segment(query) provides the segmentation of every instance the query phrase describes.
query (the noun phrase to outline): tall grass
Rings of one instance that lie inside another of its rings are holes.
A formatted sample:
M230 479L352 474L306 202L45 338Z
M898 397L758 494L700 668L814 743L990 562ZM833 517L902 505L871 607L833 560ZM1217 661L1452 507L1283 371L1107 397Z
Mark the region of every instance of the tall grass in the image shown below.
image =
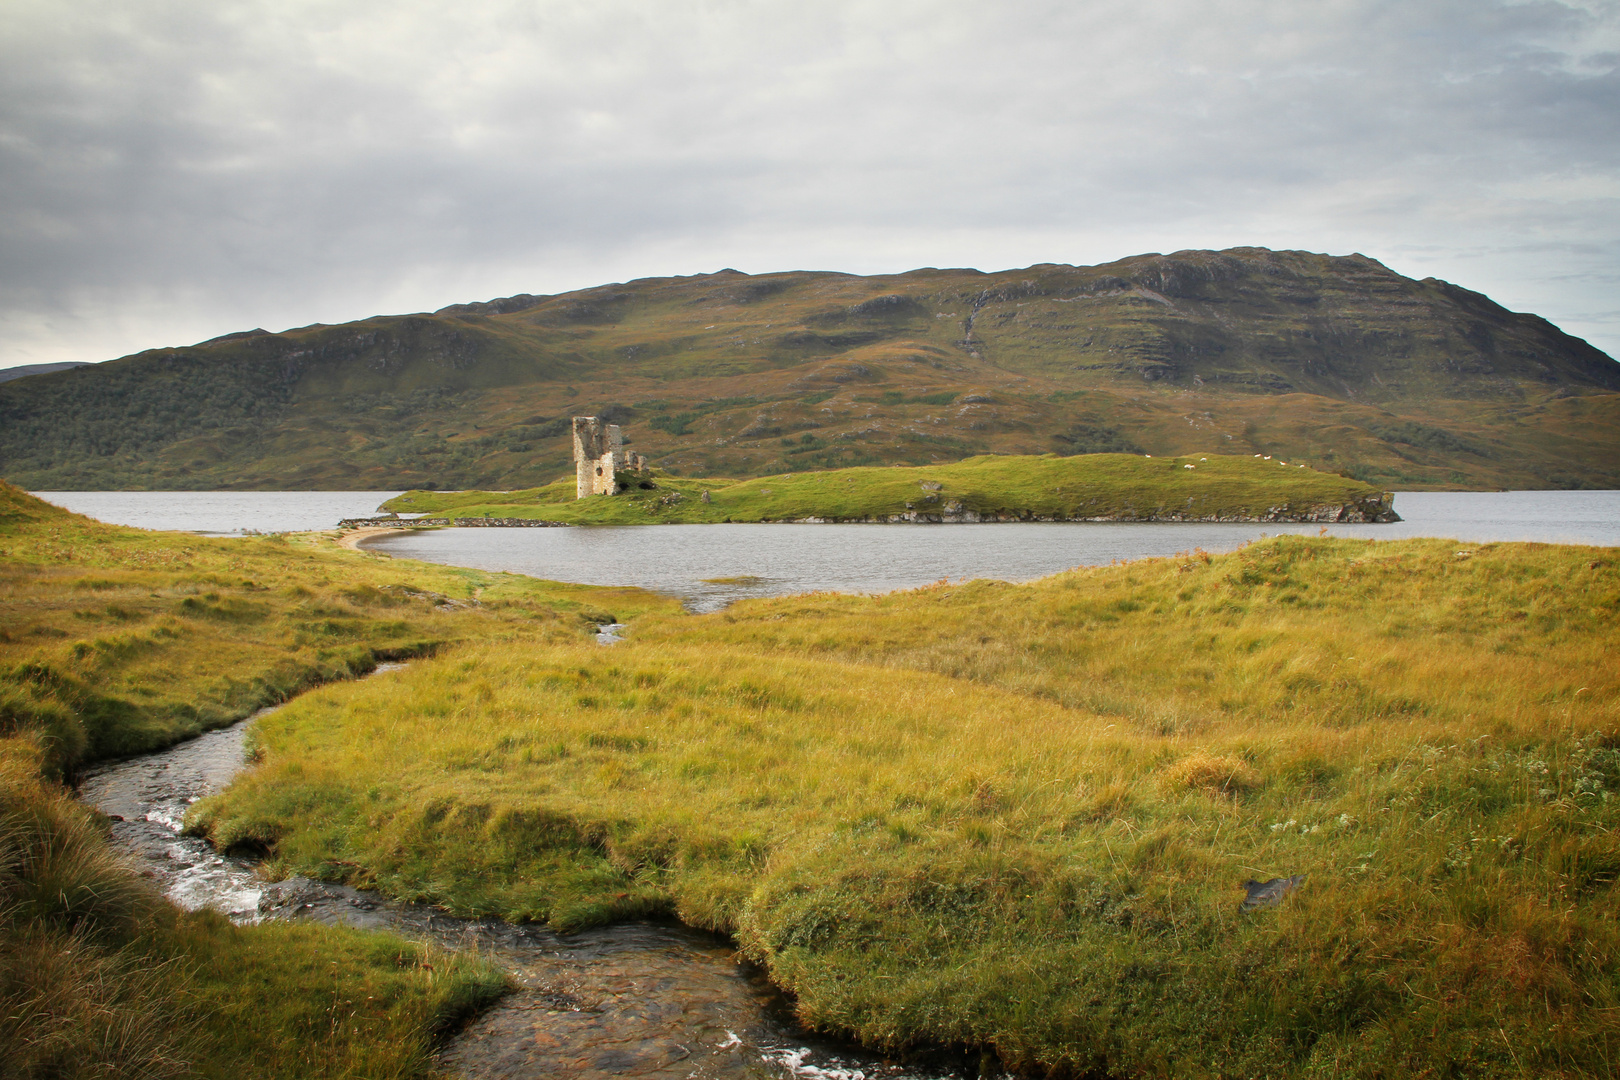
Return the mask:
M29 774L27 754L6 755L0 780L0 964L0 1059L6 1062L6 1075L24 1078L113 1076L162 1077L182 1075L187 1067L185 1034L191 1018L168 1001L177 979L171 958L152 955L138 942L142 931L161 916L161 900L111 853L90 814L61 795L40 787Z
M6 1077L410 1077L431 1074L433 1039L504 990L503 976L475 958L448 955L388 936L315 926L235 927L214 914L177 912L111 851L101 821L54 780L91 759L159 747L324 682L363 673L384 657L425 654L456 641L518 636L531 641L575 639L608 613L598 603L625 601L625 615L662 602L637 592L547 585L504 576L410 567L335 549L323 538L222 541L109 527L59 511L0 482L0 1060Z
M577 638L598 623L673 603L636 590L593 589L499 574L404 563L337 549L328 535L227 540L111 527L51 507L0 482L0 736L23 734L47 749L46 768L59 774L85 759L121 756L154 749L234 721L322 682L365 674L380 660L426 655L448 642L504 635Z
M261 725L264 765L193 817L219 843L271 844L280 869L353 880L462 911L544 919L563 929L670 908L686 921L728 932L796 996L805 1021L898 1049L922 1040L987 1044L1012 1066L1170 1075L1611 1075L1620 1052L1615 877L1620 874L1620 670L1614 665L1620 580L1610 551L1420 540L1389 543L1283 537L1225 556L1190 556L1069 572L1024 587L983 581L870 598L823 595L751 602L708 617L646 616L615 650L519 643L455 650L403 674L404 696L359 683L318 689ZM1301 874L1306 880L1277 907L1240 912L1244 880Z

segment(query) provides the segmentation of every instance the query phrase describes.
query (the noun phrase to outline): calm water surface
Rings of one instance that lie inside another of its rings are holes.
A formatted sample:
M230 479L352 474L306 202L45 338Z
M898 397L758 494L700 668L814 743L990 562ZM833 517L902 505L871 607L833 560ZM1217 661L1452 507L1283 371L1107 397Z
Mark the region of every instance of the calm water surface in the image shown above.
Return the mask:
M1315 534L1319 525L1065 523L1059 524L899 525L692 525L550 529L449 529L383 537L368 544L373 550L435 562L591 584L637 585L680 596L695 610L712 610L738 598L821 590L877 593L949 579L1029 580L1079 565L1093 565L1193 550L1230 551L1262 536L1285 532ZM1394 505L1405 520L1396 524L1330 526L1329 534L1384 539L1437 535L1467 542L1518 540L1620 546L1620 491L1474 493L1398 493ZM368 516L393 492L45 492L41 497L101 520L144 527L223 534L332 528L341 517Z
M383 536L366 544L369 549L427 561L592 584L636 585L679 596L695 611L715 610L736 599L814 591L883 592L950 579L1030 580L1076 566L1175 554L1199 548L1212 552L1227 552L1261 537L1287 532L1315 535L1322 526L1259 524L1010 523L965 525L684 525L527 530L449 529ZM1439 535L1469 542L1518 540L1620 546L1620 492L1399 493L1394 505L1405 521L1382 525L1328 526L1329 535L1387 539Z
M273 492L198 491L170 492L41 492L33 493L46 501L105 522L148 529L185 531L216 535L320 530L334 528L342 518L372 516L381 503L401 492L341 491Z

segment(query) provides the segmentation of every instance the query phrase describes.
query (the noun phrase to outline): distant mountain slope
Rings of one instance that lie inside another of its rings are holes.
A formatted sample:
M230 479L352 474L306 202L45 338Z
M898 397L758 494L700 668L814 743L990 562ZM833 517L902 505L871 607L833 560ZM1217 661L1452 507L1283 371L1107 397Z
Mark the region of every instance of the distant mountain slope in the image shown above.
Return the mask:
M78 361L74 362L64 362L23 365L0 369L0 383L33 375L44 374L85 366L90 366L89 362Z
M1620 487L1620 363L1537 317L1509 312L1483 296L1437 280L1408 280L1371 259L1241 248L1139 256L1092 268L1046 265L998 273L926 269L880 278L817 272L648 279L556 296L525 296L274 334L259 330L0 386L0 473L33 488L526 487L549 481L568 467L567 416L603 412L623 424L634 448L686 474L745 475L859 464L922 463L988 452L1275 453L1391 486Z

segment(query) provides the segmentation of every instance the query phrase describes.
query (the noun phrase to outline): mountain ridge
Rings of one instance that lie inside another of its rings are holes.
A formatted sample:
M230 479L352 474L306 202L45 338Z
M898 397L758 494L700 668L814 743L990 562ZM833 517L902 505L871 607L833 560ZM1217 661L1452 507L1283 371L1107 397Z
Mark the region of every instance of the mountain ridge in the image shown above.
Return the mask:
M873 277L818 271L646 278L554 295L521 294L422 312L272 332L256 329L0 386L0 472L31 487L526 487L549 481L568 467L567 416L595 412L621 423L637 448L678 473L740 475L863 464L921 464L984 453L1271 452L1384 485L1416 487L1620 487L1615 420L1620 419L1620 363L1536 315L1510 312L1483 295L1437 279L1407 279L1367 256L1236 248L1142 255L1092 267L1045 263L1017 270L923 269Z
M90 366L90 362L78 361L56 362L19 365L0 369L0 383L22 378L85 366Z

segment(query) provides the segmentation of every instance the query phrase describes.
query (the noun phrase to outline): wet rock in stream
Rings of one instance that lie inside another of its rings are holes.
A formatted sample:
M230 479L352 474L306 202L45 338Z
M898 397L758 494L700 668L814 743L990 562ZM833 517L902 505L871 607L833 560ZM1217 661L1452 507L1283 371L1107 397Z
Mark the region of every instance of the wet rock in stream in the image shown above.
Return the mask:
M562 936L538 925L450 917L428 906L396 903L350 887L298 878L263 886L260 914L387 930L447 947L475 950L507 971L517 989L462 1030L440 1053L444 1066L468 1078L613 1077L750 1078L816 1077L822 1080L903 1079L954 1075L945 1069L921 1072L885 1062L862 1051L814 1039L794 1027L785 1000L759 971L739 962L732 947L713 936L676 925L624 924Z

